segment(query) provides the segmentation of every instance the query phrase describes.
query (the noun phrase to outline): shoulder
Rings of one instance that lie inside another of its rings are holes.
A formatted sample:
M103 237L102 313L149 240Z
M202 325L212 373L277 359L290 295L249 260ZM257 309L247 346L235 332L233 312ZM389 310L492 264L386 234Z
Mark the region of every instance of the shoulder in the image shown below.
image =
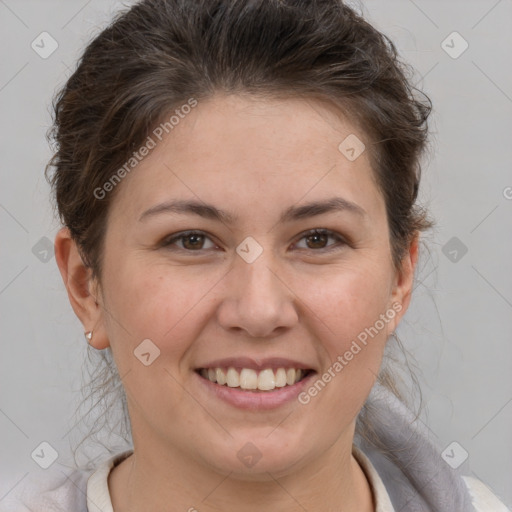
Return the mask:
M500 500L479 480L465 475L470 466L453 468L442 458L442 449L429 435L426 428L402 401L385 388L377 384L372 391L367 401L368 407L365 419L367 425L371 425L371 437L358 436L360 447L368 457L382 481L393 507L389 510L435 510L439 512L465 511L478 512L510 512Z
M478 479L468 476L462 476L463 479L467 487L472 500L472 502L476 512L485 512L489 511L498 512L511 512L493 493L489 488Z
M91 472L82 470L64 470L57 468L51 468L47 470L31 472L19 481L0 502L0 512L67 512L71 510L75 512L87 512L87 482Z

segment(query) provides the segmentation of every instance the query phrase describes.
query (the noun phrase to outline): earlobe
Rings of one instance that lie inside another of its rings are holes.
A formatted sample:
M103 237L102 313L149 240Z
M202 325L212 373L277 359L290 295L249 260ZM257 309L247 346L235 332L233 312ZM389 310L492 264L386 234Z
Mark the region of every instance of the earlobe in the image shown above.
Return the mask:
M97 294L97 287L93 281L91 269L84 264L75 242L72 238L68 228L61 228L57 234L55 240L55 258L68 294L69 301L75 313L82 323L86 332L94 330L94 338L90 344L98 349L106 348L109 344L103 325L103 312L100 298Z

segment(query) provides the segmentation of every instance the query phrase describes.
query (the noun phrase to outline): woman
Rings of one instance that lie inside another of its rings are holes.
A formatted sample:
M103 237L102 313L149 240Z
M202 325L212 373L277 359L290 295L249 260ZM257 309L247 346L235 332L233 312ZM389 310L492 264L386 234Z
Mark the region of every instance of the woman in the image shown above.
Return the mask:
M390 41L338 0L300 2L289 0L146 0L129 9L92 41L56 102L53 188L63 226L55 240L56 258L73 308L84 327L86 339L94 349L111 351L125 390L134 449L118 453L90 472L78 471L26 488L18 500L31 510L136 511L286 510L399 511L498 511L507 509L480 481L462 476L445 462L393 390L391 376L380 371L384 349L409 306L420 234L432 224L416 202L420 177L419 160L426 143L430 102L415 95Z

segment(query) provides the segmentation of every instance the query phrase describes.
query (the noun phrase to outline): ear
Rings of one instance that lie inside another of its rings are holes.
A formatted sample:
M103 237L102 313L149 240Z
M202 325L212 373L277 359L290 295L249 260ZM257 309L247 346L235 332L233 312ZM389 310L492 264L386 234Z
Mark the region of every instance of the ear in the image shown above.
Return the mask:
M84 332L93 331L93 336L89 344L97 349L103 349L109 347L109 341L104 328L102 299L98 282L92 279L92 270L83 263L76 244L72 238L68 228L61 228L57 234L55 240L55 258L68 293L68 297L73 310L84 326Z
M416 232L404 257L402 258L400 270L396 272L390 297L389 309L396 311L396 315L388 324L389 333L393 332L397 327L408 308L411 300L412 292L414 281L414 273L418 259L419 237L420 233Z

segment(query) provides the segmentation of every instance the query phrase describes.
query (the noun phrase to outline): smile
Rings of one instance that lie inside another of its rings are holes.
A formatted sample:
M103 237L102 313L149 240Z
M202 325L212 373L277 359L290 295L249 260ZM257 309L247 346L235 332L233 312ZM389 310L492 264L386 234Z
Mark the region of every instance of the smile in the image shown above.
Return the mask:
M312 370L308 370L292 368L285 368L281 367L276 369L268 368L257 371L251 368L244 368L238 369L233 367L225 368L215 367L217 368L202 368L198 369L198 373L204 378L221 386L226 386L232 388L238 388L245 391L271 391L277 388L282 388L296 384L312 372Z

